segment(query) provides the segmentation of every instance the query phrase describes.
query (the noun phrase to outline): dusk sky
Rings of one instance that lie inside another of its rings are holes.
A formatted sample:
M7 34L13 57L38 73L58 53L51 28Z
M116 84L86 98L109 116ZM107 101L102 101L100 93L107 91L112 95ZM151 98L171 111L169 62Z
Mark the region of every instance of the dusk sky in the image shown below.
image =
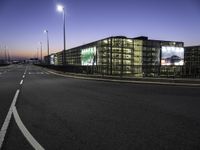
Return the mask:
M200 0L65 0L61 1L55 0L0 0L0 55L2 52L3 47L6 45L11 56L34 57L37 53L37 48L40 48L39 42L41 41L43 44L44 55L46 55L46 36L43 32L46 28L49 32L50 44L50 53L60 51L63 49L63 22L62 13L57 12L56 5L59 3L65 5L66 17L66 42L67 48L70 48L111 36L123 35L128 37L147 36L152 39L181 41L185 42L185 45L200 45Z

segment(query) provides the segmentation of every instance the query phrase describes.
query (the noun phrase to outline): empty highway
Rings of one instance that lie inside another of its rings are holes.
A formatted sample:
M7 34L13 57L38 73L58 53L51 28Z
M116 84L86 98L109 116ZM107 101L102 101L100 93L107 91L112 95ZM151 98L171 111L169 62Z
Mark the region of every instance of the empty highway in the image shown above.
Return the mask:
M38 143L42 148L50 150L148 150L196 150L200 149L200 88L196 87L182 86L159 85L124 83L96 81L90 80L68 78L52 74L43 68L31 65L12 65L8 67L0 67L0 129L3 125L6 117L11 107L13 112L15 112L15 118L13 113L3 141L2 148L6 150L32 150L34 144L33 140L28 141L29 135L24 136L21 121L31 135ZM12 107L11 105L18 90L19 92L16 98L16 103Z

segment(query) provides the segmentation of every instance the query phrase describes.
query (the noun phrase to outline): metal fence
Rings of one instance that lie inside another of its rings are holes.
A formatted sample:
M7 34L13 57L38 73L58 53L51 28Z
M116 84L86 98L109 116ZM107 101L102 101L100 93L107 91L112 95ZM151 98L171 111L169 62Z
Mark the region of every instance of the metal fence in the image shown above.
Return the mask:
M68 65L64 66L60 65L61 66L49 65L43 65L41 66L56 70L66 72L76 73L87 74L106 75L116 76L125 77L129 76L132 77L143 77L162 78L200 78L200 66L148 66L150 65L144 66L129 66L128 69L124 66L122 68L121 65L118 67L111 67L106 65L96 66L80 66Z

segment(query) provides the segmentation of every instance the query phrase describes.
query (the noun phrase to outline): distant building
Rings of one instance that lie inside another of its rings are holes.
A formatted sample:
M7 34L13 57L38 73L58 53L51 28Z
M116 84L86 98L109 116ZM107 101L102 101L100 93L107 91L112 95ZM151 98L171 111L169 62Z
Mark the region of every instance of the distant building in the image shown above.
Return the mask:
M193 46L185 47L185 65L188 66L200 66L200 45L198 46Z
M198 46L191 46L185 47L185 55L184 53L186 72L187 76L191 76L189 77L194 76L192 77L200 76L200 45Z
M184 65L184 43L182 42L171 41L153 40L149 39L143 36L134 38L129 38L122 36L118 36L114 37L110 37L90 43L84 45L69 49L65 51L66 55L66 64L69 65L81 66L92 67L96 73L111 75L129 75L138 77L145 76L159 76L162 74L166 74L166 67L171 68L174 70L174 66L180 66ZM57 53L49 55L50 61L52 65L63 65L63 51ZM170 69L167 69L168 73L170 72Z

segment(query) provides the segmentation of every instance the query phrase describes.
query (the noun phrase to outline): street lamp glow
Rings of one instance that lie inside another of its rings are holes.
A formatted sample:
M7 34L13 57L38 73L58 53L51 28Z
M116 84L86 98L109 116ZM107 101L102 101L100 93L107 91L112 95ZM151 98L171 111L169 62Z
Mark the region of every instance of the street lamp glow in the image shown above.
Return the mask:
M61 5L57 5L57 9L59 12L63 12L64 11L64 7Z

